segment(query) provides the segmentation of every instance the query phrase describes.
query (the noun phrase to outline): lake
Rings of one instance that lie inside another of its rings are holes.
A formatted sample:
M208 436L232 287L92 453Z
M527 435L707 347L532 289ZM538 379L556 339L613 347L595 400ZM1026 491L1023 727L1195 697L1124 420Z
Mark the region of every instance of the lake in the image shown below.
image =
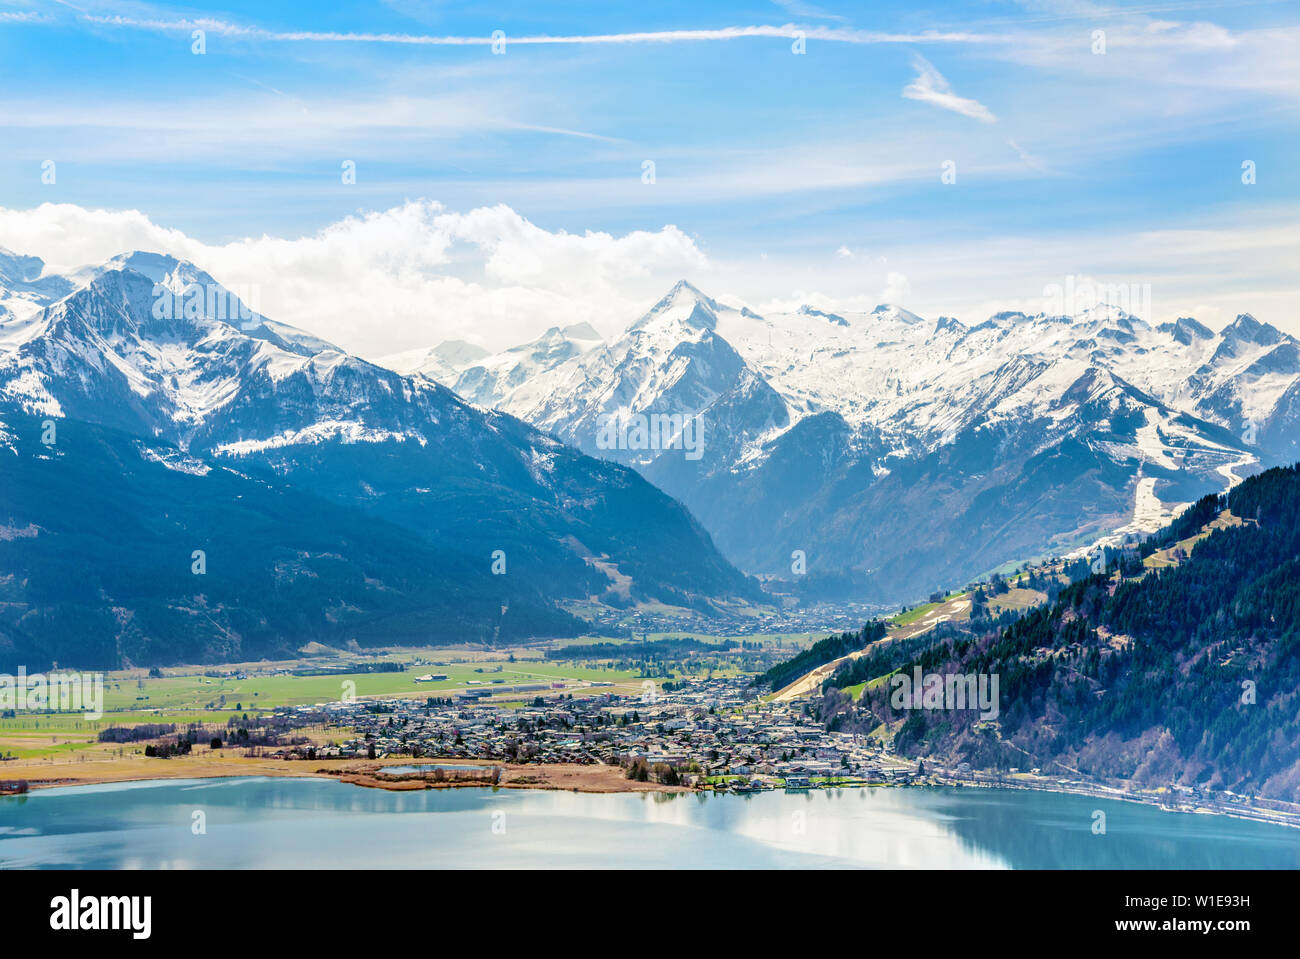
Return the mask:
M605 794L478 788L393 792L350 785L332 780L251 777L63 787L0 799L0 868L336 868L645 867L702 868L858 867L879 868L1300 868L1300 830L1221 817L1167 812L1149 806L1045 792L941 788L869 788L729 795L644 793ZM1094 809L1106 813L1106 834L1093 834ZM200 817L206 832L194 834Z

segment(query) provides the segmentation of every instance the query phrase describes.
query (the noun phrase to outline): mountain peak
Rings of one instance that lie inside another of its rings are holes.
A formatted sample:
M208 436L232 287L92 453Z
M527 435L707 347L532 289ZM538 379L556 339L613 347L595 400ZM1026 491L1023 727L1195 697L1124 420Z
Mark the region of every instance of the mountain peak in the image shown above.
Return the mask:
M587 322L583 321L563 327L561 331L566 337L576 340L596 340L603 341L603 337Z
M718 304L683 278L641 318L632 328L637 329L661 322L677 322L696 329L715 330L717 321Z
M132 269L157 281L174 272L182 265L181 261L171 255L147 251L133 251L115 256L104 264L102 268Z
M1173 323L1161 323L1157 328L1159 332L1169 335L1178 342L1184 345L1190 345L1193 341L1203 339L1212 339L1214 335L1212 331L1191 317L1180 317Z
M1282 340L1283 334L1270 324L1261 322L1248 313L1237 314L1234 321L1222 331L1225 339L1234 338L1245 340L1263 346L1275 345Z
M97 266L81 269L75 275L76 284L90 286L111 274L129 272L143 276L156 286L160 286L177 295L192 291L193 286L203 287L205 297L209 294L232 294L209 274L191 262L178 259L168 254L146 251L134 251L120 254Z
M897 305L881 303L872 310L871 315L877 319L901 322L911 325L922 321L921 317Z
M710 299L699 290L700 289L684 278L678 280L669 292L669 296L684 292L692 294L700 299L706 300Z
M428 353L449 364L468 364L484 358L490 355L488 350L476 344L464 340L455 339L442 341Z
M0 283L7 282L29 284L38 280L43 272L45 264L39 257L19 254L0 245Z

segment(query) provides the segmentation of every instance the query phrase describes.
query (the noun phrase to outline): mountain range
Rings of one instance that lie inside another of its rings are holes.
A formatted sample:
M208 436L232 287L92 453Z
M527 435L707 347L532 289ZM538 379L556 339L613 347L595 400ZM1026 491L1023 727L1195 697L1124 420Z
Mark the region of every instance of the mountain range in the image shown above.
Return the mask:
M1117 307L1092 303L1072 314L1003 312L971 325L949 316L931 320L889 303L868 312L830 312L807 305L789 313L766 313L718 301L683 280L617 338L607 343L553 329L535 343L441 368L408 371L439 380L483 407L509 412L589 454L629 465L690 508L732 563L806 596L898 602L980 575L1008 562L1110 542L1158 528L1185 505L1267 465L1294 460L1300 440L1300 353L1296 339L1244 313L1218 333L1189 317L1156 326ZM636 431L658 416L678 430L663 443ZM693 420L703 439L690 449L679 424ZM635 441L610 442L610 423Z
M0 663L77 662L90 666L244 658L284 653L311 641L377 643L492 639L529 635L573 635L585 625L572 614L593 605L710 608L761 598L757 585L726 561L688 510L626 466L583 454L504 412L483 410L425 376L405 376L360 359L319 338L262 316L194 265L156 254L132 253L69 276L48 275L38 259L0 252Z
M36 258L0 252L0 665L93 655L95 665L282 654L312 640L367 643L576 634L592 611L735 612L773 598L898 603L1027 558L1112 542L1161 527L1187 503L1300 453L1300 355L1295 338L1244 314L1217 333L1189 317L1156 326L1113 306L1095 305L1074 315L1002 313L974 325L887 305L862 313L805 307L766 315L712 298L684 280L609 343L585 322L551 328L534 341L495 354L460 340L370 362L310 333L264 317L194 264L140 251L60 276ZM195 550L208 568L192 573Z

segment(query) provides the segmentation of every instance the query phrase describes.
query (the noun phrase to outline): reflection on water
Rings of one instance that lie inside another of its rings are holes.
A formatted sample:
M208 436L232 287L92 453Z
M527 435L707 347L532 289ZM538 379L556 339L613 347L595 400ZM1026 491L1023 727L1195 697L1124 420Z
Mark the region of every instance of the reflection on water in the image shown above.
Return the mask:
M647 793L602 795L552 791L473 788L391 792L318 779L242 778L68 787L0 799L0 866L75 868L617 867L760 868L823 866L989 868L1143 867L1148 868L1300 868L1300 830L1208 816L1169 813L1147 806L1056 794L1001 790L868 788L730 795ZM1092 811L1101 807L1107 814L1107 834L1092 835ZM196 835L192 827L201 809L207 832Z

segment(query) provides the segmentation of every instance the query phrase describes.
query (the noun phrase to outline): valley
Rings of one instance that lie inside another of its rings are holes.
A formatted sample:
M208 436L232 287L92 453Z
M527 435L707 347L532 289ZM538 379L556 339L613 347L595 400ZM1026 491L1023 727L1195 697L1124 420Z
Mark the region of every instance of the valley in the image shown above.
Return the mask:
M1015 692L1004 717L970 726L901 712L887 701L889 678L915 664L979 666L1024 630L1082 621L1061 603L1119 601L1150 578L1195 573L1206 542L1271 528L1243 508L1286 446L1288 396L1300 380L1293 339L1244 315L1218 334L1190 321L1156 327L1103 304L1075 316L1001 314L975 326L884 305L865 315L805 309L771 316L711 298L683 280L613 343L583 325L553 328L538 341L494 355L459 341L371 363L254 312L192 263L136 252L63 280L11 288L0 333L0 510L0 661L102 669L108 679L103 720L47 713L0 716L0 755L15 782L132 776L147 768L225 776L268 755L346 759L428 755L517 763L500 732L467 751L404 740L363 748L377 709L444 732L464 717L514 725L516 747L541 744L527 724L534 711L582 702L589 728L542 762L637 769L637 750L591 751L619 710L665 700L727 749L724 761L778 779L839 775L864 784L882 770L928 781L1059 781L1144 791L1157 774L1062 733L1025 682L1077 658L1056 696L1086 680L1105 690L1144 642L1119 616L1095 621L1095 635L998 660ZM711 752L657 728L633 742L662 781L716 788L736 773L705 769ZM815 745L774 753L719 736L697 707L721 702L738 723L821 730ZM212 739L230 765L191 755ZM1289 795L1279 768L1261 800ZM1205 781L1173 760L1174 784ZM209 299L240 317L208 315ZM1242 636L1258 657L1267 640ZM159 295L187 308L156 310Z

